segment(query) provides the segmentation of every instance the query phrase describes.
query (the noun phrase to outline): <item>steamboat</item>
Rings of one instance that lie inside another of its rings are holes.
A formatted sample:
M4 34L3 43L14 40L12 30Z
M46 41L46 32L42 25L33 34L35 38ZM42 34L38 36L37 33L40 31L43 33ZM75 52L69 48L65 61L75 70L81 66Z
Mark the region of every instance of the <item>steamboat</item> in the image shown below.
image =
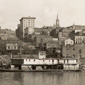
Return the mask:
M45 51L40 51L38 55L38 58L17 58L11 57L10 61L11 59L11 65L9 67L11 68L4 69L0 69L0 71L5 72L56 72L71 71L80 71L79 66L80 66L79 61L79 59L73 58L46 58L46 54ZM12 67L16 68L17 69L12 69ZM24 67L28 68L25 70Z

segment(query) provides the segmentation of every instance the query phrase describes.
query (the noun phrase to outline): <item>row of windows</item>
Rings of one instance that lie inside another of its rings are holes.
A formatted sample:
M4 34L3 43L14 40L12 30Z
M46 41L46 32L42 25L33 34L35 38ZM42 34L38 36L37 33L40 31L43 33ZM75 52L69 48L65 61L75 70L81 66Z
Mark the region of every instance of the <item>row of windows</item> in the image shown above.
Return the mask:
M70 50L68 47L67 50ZM72 49L75 50L75 48Z
M29 25L33 24L34 26L34 22L26 22L28 23L23 23L23 25Z
M48 44L47 45L47 46L51 46L56 47L58 45L54 44L56 45Z
M9 43L11 44L6 44L6 46L15 46L13 45L18 46L17 42L16 44Z
M30 25L28 26L24 25L26 26L22 26L25 28L28 27L34 28L35 27L31 25L30 27Z
M74 53L73 55L74 59L76 57ZM67 57L71 55L67 54L66 53ZM82 57L82 55L79 56ZM78 56L77 55L77 57L78 57Z
M82 41L79 40L74 42L85 42L85 41L81 40Z
M26 24L35 24L32 22L27 22L23 23L23 25Z
M37 41L50 41L52 39L45 38L43 39L37 38Z
M28 27L29 26L34 26L34 23L26 23L28 24L23 24L23 25Z
M81 40L85 38L75 38L75 40L79 40L80 39Z
M50 61L54 62L53 58L52 60L49 60L50 63ZM61 60L57 60L59 64L60 61ZM63 60L64 64L66 60ZM35 59L33 59L34 63L35 61ZM43 60L44 63L46 60ZM68 58L67 61L68 62L69 62ZM77 58L76 61L77 62L78 62ZM30 61L31 61L31 59L28 60ZM27 61L28 59L25 60ZM68 54L67 53L67 55L68 55ZM74 56L74 55L73 54L73 56Z
M7 46L6 49L9 50L17 50L19 48L16 46Z
M66 43L74 43L72 42L66 41Z
M26 20L23 20L23 22L27 22L30 21L28 22L32 21L36 21L31 19L29 20L30 19Z
M79 52L80 53L83 51L80 49ZM67 50L70 50L68 47ZM75 50L75 48L72 49Z

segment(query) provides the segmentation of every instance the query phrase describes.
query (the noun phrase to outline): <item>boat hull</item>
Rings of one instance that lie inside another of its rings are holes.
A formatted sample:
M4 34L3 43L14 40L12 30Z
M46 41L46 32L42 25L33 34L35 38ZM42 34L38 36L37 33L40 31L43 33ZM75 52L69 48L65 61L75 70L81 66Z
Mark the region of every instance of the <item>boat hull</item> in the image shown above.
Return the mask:
M80 70L17 70L5 69L0 69L0 72L72 72L70 71L76 72L80 72L82 70L78 69Z

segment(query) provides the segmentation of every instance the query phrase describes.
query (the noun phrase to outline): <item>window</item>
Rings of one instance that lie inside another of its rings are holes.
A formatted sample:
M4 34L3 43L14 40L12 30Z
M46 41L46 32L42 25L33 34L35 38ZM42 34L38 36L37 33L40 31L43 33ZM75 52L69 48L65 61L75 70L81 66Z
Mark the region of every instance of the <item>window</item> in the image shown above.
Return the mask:
M49 47L49 44L48 45Z
M79 53L81 53L81 49L80 48Z
M54 62L54 60L51 61Z
M14 48L13 44L12 46L11 44L11 50L15 49Z
M75 48L72 49L75 50Z
M14 46L14 50L16 50L16 46Z
M80 55L80 58L82 58L82 55Z
M18 49L17 46L18 45L14 46L14 50L17 50Z
M75 54L73 54L74 59L75 58Z
M69 50L68 47L67 50Z
M10 50L10 46L7 46L7 49Z
M67 56L68 58L68 53Z

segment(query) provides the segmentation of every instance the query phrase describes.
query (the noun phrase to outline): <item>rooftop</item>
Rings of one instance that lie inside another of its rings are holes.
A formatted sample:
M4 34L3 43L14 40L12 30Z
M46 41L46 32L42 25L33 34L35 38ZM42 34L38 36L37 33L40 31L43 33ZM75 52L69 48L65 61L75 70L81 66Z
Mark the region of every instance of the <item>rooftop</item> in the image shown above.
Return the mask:
M71 25L73 26L68 26L74 28L74 30L81 30L85 29L85 25Z
M34 17L29 17L31 16L27 17L23 17L19 20L21 21L23 19L37 19Z

